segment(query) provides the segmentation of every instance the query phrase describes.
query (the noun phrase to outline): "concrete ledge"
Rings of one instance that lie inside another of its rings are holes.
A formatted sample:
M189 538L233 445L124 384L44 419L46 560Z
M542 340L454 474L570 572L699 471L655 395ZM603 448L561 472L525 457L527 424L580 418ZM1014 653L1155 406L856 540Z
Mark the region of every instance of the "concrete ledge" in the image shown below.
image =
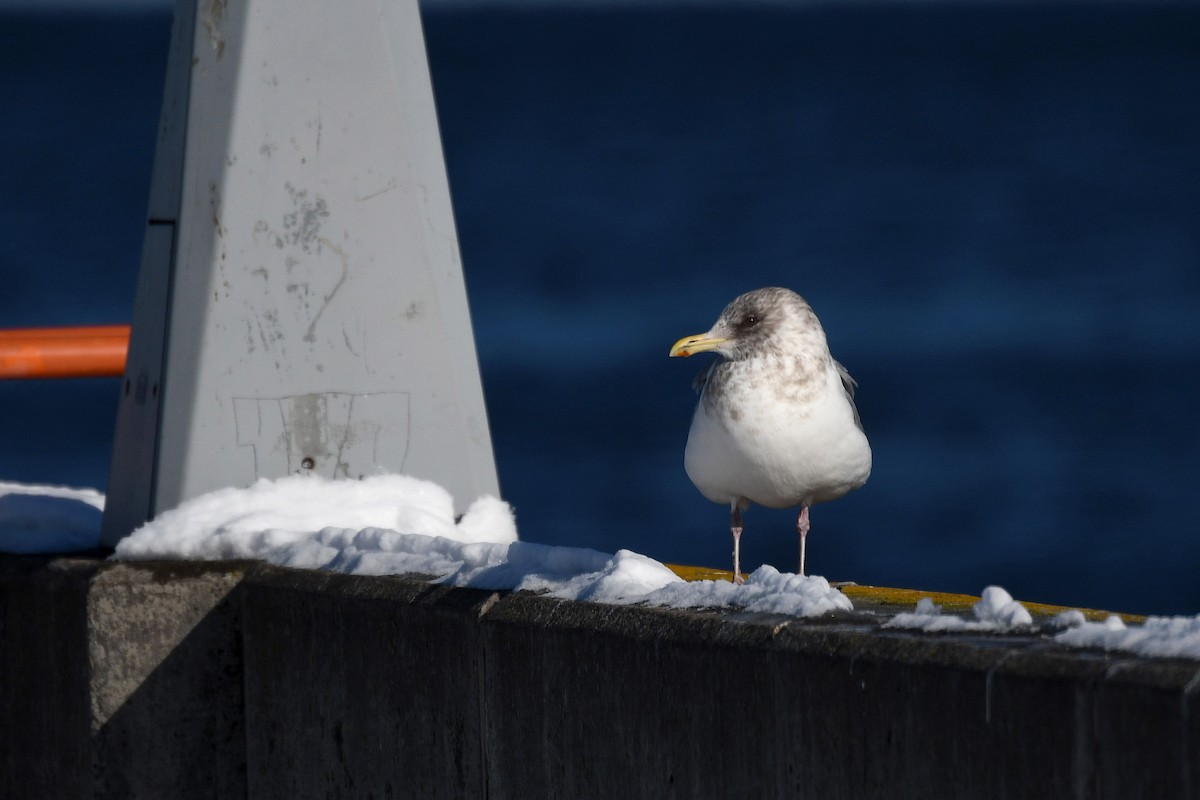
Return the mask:
M87 599L88 582L97 569L97 565L31 559L5 559L0 577L0 761L0 795L11 798L86 797L91 781Z
M412 797L417 798L486 798L481 719L479 617L494 596L489 593L433 588L415 581L383 578L366 579L317 573L261 569L247 579L244 604L247 744L250 798Z
M6 711L0 718L0 752L5 760L0 795L6 798L174 797L245 797L240 603L235 593L247 565L220 564L122 565L92 560L3 557L0 561L0 694Z
M758 615L592 605L529 595L445 589L409 577L359 578L244 564L127 565L82 560L0 559L0 694L7 710L0 725L0 797L415 797L604 797L1039 798L1200 798L1200 664L1073 651L1037 636L928 635L880 628L888 613L878 607L808 622Z

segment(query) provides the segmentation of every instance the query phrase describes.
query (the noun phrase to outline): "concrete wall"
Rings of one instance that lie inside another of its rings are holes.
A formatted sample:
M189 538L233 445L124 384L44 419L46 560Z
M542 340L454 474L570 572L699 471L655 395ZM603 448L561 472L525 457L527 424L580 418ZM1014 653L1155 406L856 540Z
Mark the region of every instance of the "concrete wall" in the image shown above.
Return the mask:
M407 578L357 578L244 564L122 565L84 560L7 557L0 565L0 798L582 798L798 797L841 798L1200 798L1200 664L1074 652L1035 636L933 636L880 630L878 614L867 610L812 622L739 614L614 607L431 586Z
M241 595L236 593L246 566L181 563L139 569L94 561L5 558L0 562L0 695L4 710L0 723L0 798L194 798L246 797L244 715L242 686Z

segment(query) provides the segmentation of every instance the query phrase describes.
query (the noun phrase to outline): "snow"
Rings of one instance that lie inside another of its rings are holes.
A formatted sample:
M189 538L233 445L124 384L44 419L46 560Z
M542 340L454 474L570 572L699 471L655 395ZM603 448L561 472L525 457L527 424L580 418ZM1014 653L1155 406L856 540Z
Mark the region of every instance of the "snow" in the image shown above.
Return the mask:
M29 554L79 552L98 547L100 520L104 505L104 494L92 489L79 489L57 486L40 486L0 481L0 552Z
M121 560L256 559L287 567L326 570L359 575L419 574L449 585L501 590L531 590L559 598L616 604L642 604L691 608L742 608L749 611L808 616L852 608L851 601L819 577L800 577L762 566L740 587L726 581L684 582L662 563L625 549L611 554L580 548L558 547L519 541L513 510L497 497L481 496L455 521L453 498L438 484L402 475L377 475L357 481L329 481L318 477L296 476L258 482L245 489L222 489L196 498L158 516L119 543L114 557ZM0 518L0 550L59 552L96 546L100 511L70 529L85 536L53 536L65 519L62 513L37 516L61 495L78 504L83 497L103 504L103 496L93 491L4 484L35 500L24 524L12 529ZM40 532L36 541L20 534L20 528L33 526Z
M583 548L555 547L519 541L511 508L501 500L485 496L476 500L456 524L451 495L434 483L400 475L382 475L358 481L330 481L306 476L260 481L248 489L225 489L191 500L153 520L117 545L117 559L261 559L281 566L327 570L361 575L422 574L449 585L502 590L532 590L560 598L616 604L640 603L679 607L743 608L799 616L819 615L831 610L852 608L850 601L822 578L781 574L767 566L755 572L741 588L726 581L685 582L659 562L626 549L611 555Z
M1200 659L1200 616L1148 617L1143 625L1127 625L1116 615L1099 622L1087 622L1078 611L1076 617L1067 612L1055 618L1068 629L1054 636L1056 641L1071 646L1103 649L1107 651L1122 651L1150 657L1178 657Z
M330 528L359 530L376 529L451 540L500 543L518 540L511 508L497 498L483 497L474 502L456 525L452 496L438 484L404 475L375 475L359 481L332 481L314 476L293 476L274 480L262 479L246 489L225 488L202 495L156 517L119 543L115 554L122 559L218 559L263 558L275 561L281 548L296 553L307 565L321 561L318 551L347 546L357 549L386 546L379 537L365 537L357 544L345 536L313 536Z
M940 607L934 604L930 598L922 598L917 604L915 612L901 613L886 623L884 627L917 629L930 632L955 631L981 632L988 631L1006 631L1019 627L1032 625L1032 615L1005 590L998 586L990 586L984 589L980 601L973 606L974 620L969 620L953 615L943 614Z
M1070 609L1059 613L1045 623L1046 629L1060 631L1053 636L1054 640L1066 646L1126 652L1148 657L1171 657L1200 659L1200 616L1150 617L1141 625L1127 625L1119 616L1111 615L1101 622L1089 622L1080 610ZM883 627L915 629L930 632L997 632L1032 626L1033 620L1028 611L1001 587L988 586L973 609L975 620L968 620L949 614L943 614L930 598L921 598L914 612L899 613Z
M403 475L378 475L358 481L330 481L317 477L297 476L260 481L245 489L222 489L186 502L136 530L118 544L114 558L122 560L229 559L263 560L280 566L364 575L418 574L448 585L496 590L529 590L568 600L692 608L724 608L801 617L854 609L850 600L821 577L781 573L768 565L757 569L739 586L725 580L685 582L658 561L625 549L611 555L590 549L550 546L519 540L513 509L499 498L484 496L475 500L460 519L455 519L453 497L438 484ZM64 553L97 548L104 496L96 490L0 482L0 553ZM1068 609L1044 624L1063 645L1127 652L1154 657L1200 658L1200 617L1151 617L1142 625L1127 625L1114 615L1102 622L1088 622L1080 611ZM988 586L973 608L973 620L945 613L929 598L920 599L914 611L897 614L883 627L938 632L998 632L1034 628L1031 613L1000 586Z
M745 584L738 586L726 580L681 582L665 586L646 598L650 604L682 607L741 608L749 612L773 613L794 616L816 616L832 611L852 611L853 606L849 598L831 586L825 578L818 576L803 576L781 572L768 565L764 565L747 576Z

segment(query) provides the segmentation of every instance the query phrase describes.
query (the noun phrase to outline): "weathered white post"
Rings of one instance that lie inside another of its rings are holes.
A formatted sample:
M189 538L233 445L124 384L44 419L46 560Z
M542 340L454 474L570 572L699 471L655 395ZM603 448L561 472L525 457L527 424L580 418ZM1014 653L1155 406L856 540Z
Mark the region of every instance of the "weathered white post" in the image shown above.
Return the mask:
M109 546L155 514L212 489L301 472L351 479L381 471L406 472L446 486L464 506L480 493L498 489L420 21L416 0L177 0L131 343L118 418L102 541Z

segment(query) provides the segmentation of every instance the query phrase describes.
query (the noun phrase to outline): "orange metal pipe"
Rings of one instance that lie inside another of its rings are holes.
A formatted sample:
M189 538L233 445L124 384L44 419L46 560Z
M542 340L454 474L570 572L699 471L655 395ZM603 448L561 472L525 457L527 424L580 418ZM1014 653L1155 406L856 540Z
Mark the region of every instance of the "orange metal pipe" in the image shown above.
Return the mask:
M120 377L124 371L131 327L125 325L0 330L0 379L34 379L80 377Z

